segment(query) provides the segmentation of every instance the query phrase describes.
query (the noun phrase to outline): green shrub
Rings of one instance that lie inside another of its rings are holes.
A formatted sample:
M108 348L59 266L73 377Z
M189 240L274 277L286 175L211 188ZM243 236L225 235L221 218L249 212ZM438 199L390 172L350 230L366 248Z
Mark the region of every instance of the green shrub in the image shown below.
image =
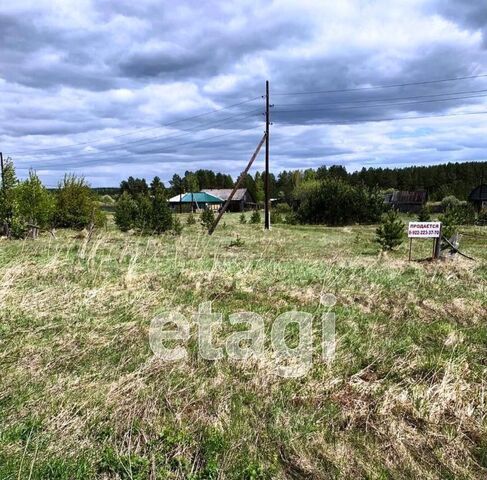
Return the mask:
M360 186L353 186L337 178L327 178L321 181L314 180L303 183L295 191L295 202L298 218L301 223L339 225L344 225L355 222L369 223L377 221L383 211L383 199L377 190L370 190Z
M149 195L143 194L136 196L136 201L137 207L134 222L134 227L140 232L144 233L153 231L152 222L152 203Z
M246 218L245 213L242 212L239 218L240 225L241 224L245 224L247 223L247 219Z
M448 208L445 213L439 216L439 219L442 223L442 234L449 238L455 234L459 225L470 225L475 223L476 217L474 208L469 204L462 202Z
M283 217L280 213L273 210L271 210L270 218L271 222L271 224L279 224L284 223L283 218Z
M10 228L12 224L15 202L15 188L18 183L16 176L14 165L10 158L7 158L4 163L4 167L2 188L0 190L0 228L2 234L10 234Z
M173 217L168 203L165 197L163 190L159 188L155 192L151 200L151 219L150 226L153 231L159 234L170 230L173 226Z
M285 215L292 212L292 208L289 204L285 203L277 203L272 209L273 212L278 213L284 216Z
M398 214L394 209L382 215L381 223L376 230L376 240L381 246L383 250L391 250L403 243L405 226Z
M441 205L444 211L448 210L449 208L457 206L461 203L460 200L453 195L449 195L449 196L444 197L441 202Z
M215 218L214 213L212 209L206 209L202 212L200 222L201 220L201 224L205 229L209 230L213 224L215 220Z
M100 209L96 196L84 179L84 178L73 175L66 175L60 184L56 197L54 219L55 224L59 227L63 227L81 229L92 223L98 226L103 225L105 218Z
M54 200L52 196L42 184L35 172L30 171L28 178L17 186L15 195L17 204L16 212L24 221L42 228L50 226L53 217L54 209Z
M285 223L289 225L295 225L299 223L299 220L297 214L294 212L292 211L285 215Z
M254 210L250 218L249 223L252 224L260 224L261 222L261 216L259 211L258 210Z
M115 211L115 223L120 230L124 232L130 230L134 225L134 221L136 216L137 210L137 204L127 192L124 192L119 198L116 204Z
M483 208L479 213L476 220L476 224L481 225L486 225L487 223L487 208Z
M178 217L174 217L172 221L172 231L174 235L179 236L181 235L183 230L183 226L179 218Z
M194 225L196 222L196 220L193 213L190 213L188 217L187 218L186 222L188 226Z
M419 212L418 211L417 221L420 222L427 222L431 220L431 217L429 208L427 206L423 206Z

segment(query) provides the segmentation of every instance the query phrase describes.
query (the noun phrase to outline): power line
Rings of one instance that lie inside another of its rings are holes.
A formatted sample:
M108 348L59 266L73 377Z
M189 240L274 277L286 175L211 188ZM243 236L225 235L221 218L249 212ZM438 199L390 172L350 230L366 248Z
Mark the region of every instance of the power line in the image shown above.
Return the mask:
M135 130L131 132L110 137L109 139L103 139L88 141L61 146L51 147L46 147L33 150L35 152L43 151L50 150L48 151L69 148L77 146L89 145L93 143L97 143L127 136L143 132L167 127L175 124L209 115L241 105L249 103L256 100L261 99L261 95L253 98L223 107L219 109L216 109L210 112L203 113L184 118L158 126ZM33 151L25 151L13 152L13 155L18 155L24 153L30 153Z
M368 90L381 89L394 88L408 86L432 84L446 82L458 81L470 79L482 78L487 77L487 74L478 74L480 75L475 75L442 79L421 81L419 82L411 82L396 84L382 85L362 87L341 89L329 90L323 90L299 92L289 92L273 93L273 95L285 96L292 95L304 95L328 93L336 93L357 91Z
M408 102L392 103L387 103L371 105L367 105L366 108L371 108L393 106L411 105L415 104L430 103L447 101L456 100L468 99L473 98L486 97L487 93L482 95L478 95L458 97L454 97L442 99L435 99L415 101ZM364 108L364 106L352 105L354 106L337 106L333 109L318 109L296 110L281 110L281 112L306 112L327 111L340 110L357 109ZM279 106L278 104L275 106Z
M327 125L340 125L360 123L364 123L386 121L407 120L422 119L431 118L454 117L459 116L478 115L487 114L487 110L483 111L471 112L466 112L447 114L440 114L419 116L397 117L376 118L366 119L360 119L344 121L325 121L320 124ZM280 113L294 113L290 111L283 111L277 112L276 110L275 114ZM303 112L307 112L304 109Z
M251 130L258 128L261 128L261 125L240 129L206 138L198 140L181 143L172 145L166 148L155 151L146 151L136 153L139 155L156 154L169 151L174 148L197 143L203 143L213 139L225 137L233 134ZM94 163L103 162L104 159L94 158L92 159L88 159L84 161L81 167ZM129 152L121 155L117 155L116 159L127 157L133 157L133 152ZM52 164L38 165L34 165L37 169L50 168L54 165ZM76 168L76 164L71 163L63 163L63 166L72 167ZM23 169L20 166L19 169Z
M364 99L334 102L328 102L323 104L317 103L296 103L282 104L284 103L275 104L275 106L322 106L341 105L346 104L367 103L381 101L387 101L406 100L422 98L439 97L444 96L459 95L470 94L483 93L487 92L487 89L483 89L481 90L476 90L453 92L449 92L437 94L419 95L403 97L375 98Z
M82 157L91 156L125 149L126 146L141 145L153 142L162 139L170 140L171 139L183 137L190 134L201 132L222 124L231 124L235 122L236 117L242 117L237 120L243 120L254 116L261 109L256 109L250 112L245 112L227 117L217 122L212 122L204 124L202 129L184 130L184 133L169 136L165 135L159 135L114 145L110 148L106 148L97 152L87 152L81 153L71 152L61 153L60 155L47 153L36 155L28 155L34 157L45 156L45 155L59 159L68 158L73 157L71 156Z

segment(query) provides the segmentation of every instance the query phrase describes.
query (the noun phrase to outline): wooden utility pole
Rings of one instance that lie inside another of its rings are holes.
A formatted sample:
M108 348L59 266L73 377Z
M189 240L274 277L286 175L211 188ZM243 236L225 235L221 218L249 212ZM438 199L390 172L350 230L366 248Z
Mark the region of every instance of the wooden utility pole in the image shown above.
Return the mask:
M244 170L240 175L235 185L225 203L220 210L219 214L210 228L208 232L209 235L212 235L218 224L221 218L227 209L231 201L237 190L246 176L249 170L256 158L267 136L264 134L252 156L249 162Z
M0 160L1 176L2 186L2 190L4 190L4 167L3 154L4 153L0 152Z
M265 141L266 150L265 153L265 209L264 213L265 217L265 229L268 230L270 229L270 203L269 180L269 136L270 116L269 107L270 109L269 88L269 82L267 79L266 84L266 118Z

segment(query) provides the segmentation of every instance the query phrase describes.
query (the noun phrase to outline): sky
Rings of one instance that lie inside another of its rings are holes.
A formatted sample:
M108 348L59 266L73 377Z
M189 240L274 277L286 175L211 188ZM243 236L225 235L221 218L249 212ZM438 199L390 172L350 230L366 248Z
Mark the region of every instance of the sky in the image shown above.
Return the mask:
M19 178L34 168L47 186L55 186L66 171L85 176L93 186L116 186L127 176L160 177L167 183L173 173L206 168L238 176L264 133L264 82L269 79L271 110L270 159L272 172L337 164L352 171L366 167L390 167L487 160L487 3L469 0L329 0L229 1L81 0L18 0L0 4L0 151L14 160ZM259 155L253 171L264 169L264 156Z

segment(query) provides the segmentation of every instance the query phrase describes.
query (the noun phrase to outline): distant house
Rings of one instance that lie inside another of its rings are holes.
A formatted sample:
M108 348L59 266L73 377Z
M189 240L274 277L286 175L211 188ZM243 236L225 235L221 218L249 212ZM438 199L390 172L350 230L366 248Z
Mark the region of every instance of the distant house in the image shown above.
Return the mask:
M428 197L426 190L419 190L417 191L396 191L386 194L384 202L386 204L401 212L418 212L426 204Z
M240 188L236 190L236 191L228 208L228 211L241 212L247 209L251 208L255 208L256 205L255 200L250 193L247 188ZM224 202L228 199L233 189L205 189L201 191L222 199Z
M487 208L487 184L481 184L472 190L468 197L468 201L473 204L477 211L479 211L484 208Z
M172 197L168 201L171 207L175 210L180 210L186 212L209 209L218 210L224 202L223 199L205 192L191 192Z

